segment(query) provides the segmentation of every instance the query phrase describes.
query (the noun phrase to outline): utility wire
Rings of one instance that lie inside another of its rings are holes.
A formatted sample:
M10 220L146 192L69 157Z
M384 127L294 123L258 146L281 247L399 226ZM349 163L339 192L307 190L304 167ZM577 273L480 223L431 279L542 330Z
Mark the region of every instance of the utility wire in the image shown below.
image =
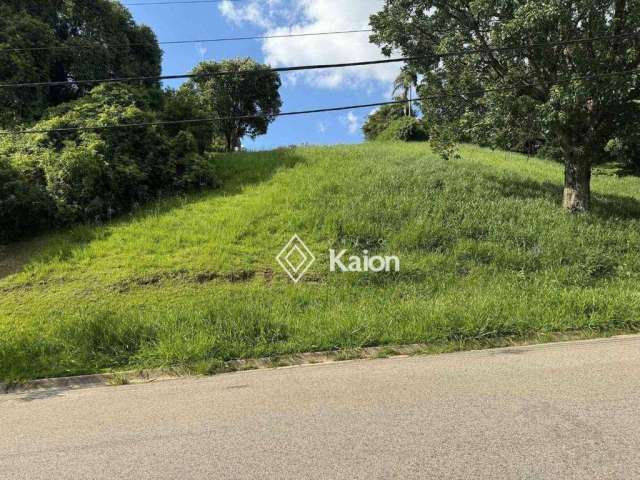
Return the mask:
M116 83L136 81L156 81L180 79L207 78L236 75L244 75L302 71L323 69L378 65L394 63L403 63L423 59L424 57L415 56L390 59L356 62L271 68L262 70L251 70L236 72L218 72L210 74L186 74L159 76L118 77L102 79L82 80L71 80L65 81L0 84L0 88L46 87L80 85L104 83ZM640 32L615 35L595 37L554 42L535 43L527 45L508 47L498 47L486 49L469 49L457 51L452 51L435 54L438 58L444 58L469 55L524 50L538 48L564 46L606 40L612 40L620 38L636 37L640 36Z
M176 45L189 44L216 43L240 41L275 39L309 37L361 33L372 33L373 29L357 29L353 30L349 30L322 32L314 32L294 34L267 35L257 36L233 37L225 37L209 39L180 40L172 41L159 41L158 45ZM147 43L124 43L120 44L108 44L74 45L46 46L38 47L6 48L0 48L0 52L38 51L55 50L110 48L124 48L150 45Z
M394 100L390 101L335 107L283 112L272 115L257 114L253 115L217 117L133 123L90 127L73 127L50 129L34 129L15 131L0 131L0 136L13 135L34 134L65 133L79 131L94 131L136 127L209 123L221 121L242 120L268 117L272 118L351 110L407 103L407 100ZM536 86L545 86L547 83L525 83L514 86L507 86L444 94L440 94L416 98L412 102L421 102L446 98L482 95L491 92L507 91ZM640 69L624 71L572 77L555 83L562 84L580 80L587 80L634 74L640 74Z
M18 83L6 84L0 84L0 88L12 88L33 87L48 86L46 87L59 86L63 86L80 85L102 83L115 83L137 81L158 81L180 79L207 78L230 76L243 76L243 75L276 73L335 68L343 68L357 66L364 66L403 62L407 59L400 58L398 59L387 59L372 61L354 62L331 64L325 64L271 68L262 70L230 71L225 71L208 74L182 74L176 75L154 76L125 77L89 80L75 80L51 82Z

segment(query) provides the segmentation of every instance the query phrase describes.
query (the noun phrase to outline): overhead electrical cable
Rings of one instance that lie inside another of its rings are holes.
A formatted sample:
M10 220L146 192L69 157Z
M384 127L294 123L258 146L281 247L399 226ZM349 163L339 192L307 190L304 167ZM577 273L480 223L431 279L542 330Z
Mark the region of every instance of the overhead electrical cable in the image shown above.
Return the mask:
M169 41L159 41L158 45L174 45L193 44L216 43L241 41L294 38L352 34L359 33L372 33L373 29L355 29L353 30L347 30L320 32L316 32L268 35L247 36L239 37L226 37L206 39L179 40ZM0 52L38 51L55 50L89 49L104 48L123 48L143 46L149 45L149 43L124 43L120 44L97 44L75 45L46 46L34 47L25 47L11 48L13 47L0 48Z
M260 70L250 70L235 72L226 71L207 74L187 74L152 76L119 77L100 79L70 79L66 81L30 82L0 84L0 88L49 87L110 83L118 83L140 81L158 81L180 79L207 78L224 76L239 75L264 74L272 72L280 73L324 69L379 65L394 63L404 63L425 58L420 56L406 57L356 62L352 62L285 67L279 67ZM554 47L632 37L640 37L640 32L624 34L576 39L557 42L548 42L509 47L498 47L486 49L470 49L445 52L434 55L441 58L469 55L484 54L532 49L548 47Z
M0 131L0 135L48 134L53 133L66 133L80 131L94 131L151 126L178 125L204 123L210 123L220 121L238 120L267 117L273 118L342 111L375 107L398 104L405 104L408 100L394 100L390 101L323 108L285 112L273 115L248 115L200 118L149 122L131 123L90 127L73 127L49 129L33 129L13 131ZM421 102L446 98L482 95L489 92L508 91L537 86L545 86L547 83L523 83L518 85L481 89L469 91L427 96L414 99L413 102ZM561 84L582 80L590 80L625 75L640 74L640 69L626 71L580 76L574 76L554 83Z

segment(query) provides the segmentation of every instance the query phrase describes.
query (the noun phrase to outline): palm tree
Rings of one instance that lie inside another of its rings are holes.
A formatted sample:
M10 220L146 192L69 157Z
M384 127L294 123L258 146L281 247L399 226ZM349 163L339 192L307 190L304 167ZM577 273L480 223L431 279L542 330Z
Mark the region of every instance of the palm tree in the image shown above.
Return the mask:
M394 86L393 95L400 91L401 93L399 99L406 103L404 110L405 116L414 116L412 105L412 88L417 85L417 73L410 66L403 66L399 75L394 82Z

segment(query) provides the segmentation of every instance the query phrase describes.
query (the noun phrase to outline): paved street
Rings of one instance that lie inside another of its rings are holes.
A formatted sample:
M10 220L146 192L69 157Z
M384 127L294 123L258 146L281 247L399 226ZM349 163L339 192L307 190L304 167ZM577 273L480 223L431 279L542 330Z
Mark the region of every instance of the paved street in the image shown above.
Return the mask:
M591 479L640 479L640 337L621 337L616 339L434 356L348 362L229 374L215 377L172 380L143 385L40 392L0 396L0 478L13 479L372 479L408 478Z

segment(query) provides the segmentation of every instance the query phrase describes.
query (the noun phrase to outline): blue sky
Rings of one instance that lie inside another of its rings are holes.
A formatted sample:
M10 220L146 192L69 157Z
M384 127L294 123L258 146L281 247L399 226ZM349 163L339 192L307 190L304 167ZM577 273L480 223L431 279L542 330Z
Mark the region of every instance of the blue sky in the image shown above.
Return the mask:
M233 2L226 0L216 4L200 4L128 6L137 22L150 26L156 33L160 41L330 31L368 28L368 16L380 8L383 0L242 0ZM308 64L349 62L382 58L378 48L369 44L367 32L344 35L253 41L175 45L164 45L164 74L178 74L188 72L201 60L218 60L240 56L248 56L275 66L287 66ZM397 64L375 67L358 67L346 70L318 71L284 74L281 92L284 102L283 111L287 111L374 102L389 100L391 93L391 83L398 70ZM267 149L284 145L308 143L315 144L354 143L362 141L361 124L372 109L280 118L272 124L268 134L253 141L246 141L245 146L252 149Z

